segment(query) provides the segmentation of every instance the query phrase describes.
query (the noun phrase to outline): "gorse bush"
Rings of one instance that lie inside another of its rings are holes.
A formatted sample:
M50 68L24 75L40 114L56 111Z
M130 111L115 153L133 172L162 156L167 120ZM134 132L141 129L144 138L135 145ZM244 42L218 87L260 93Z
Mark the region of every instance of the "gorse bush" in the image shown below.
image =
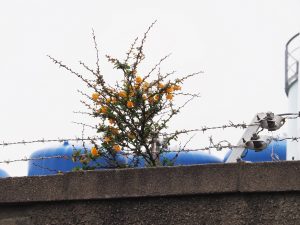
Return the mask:
M136 167L141 159L149 166L156 166L160 165L159 157L162 153L166 152L171 141L177 139L179 134L186 133L186 130L179 130L169 134L163 133L170 121L187 103L199 95L182 92L184 81L189 78L200 73L194 73L171 80L170 77L176 72L162 73L159 66L170 56L163 57L147 74L139 74L139 65L145 60L144 45L148 34L155 22L147 29L138 45L138 39L137 37L126 54L126 58L122 60L106 55L107 60L112 64L114 69L121 71L123 75L121 80L111 87L105 80L104 75L100 72L99 63L99 52L95 36L93 31L93 39L97 57L96 68L92 69L82 62L79 63L92 74L93 79L88 79L84 76L74 71L66 65L50 56L53 62L64 68L81 79L92 91L91 95L82 93L87 99L81 102L90 110L90 115L98 119L96 125L97 133L96 138L90 139L93 147L89 150L75 150L73 157L75 161L79 160L83 164L83 168L94 168L102 165L95 163L99 157L105 159L109 167ZM174 101L177 95L183 95L190 98L181 106L175 106ZM120 162L120 157L127 157L128 160ZM159 138L164 141L158 142Z

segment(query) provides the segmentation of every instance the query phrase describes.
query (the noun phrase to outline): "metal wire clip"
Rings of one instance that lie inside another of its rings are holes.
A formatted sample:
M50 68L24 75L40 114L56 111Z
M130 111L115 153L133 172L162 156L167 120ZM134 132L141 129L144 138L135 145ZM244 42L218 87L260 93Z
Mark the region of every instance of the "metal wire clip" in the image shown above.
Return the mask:
M273 115L275 114L271 112L267 112L265 117L263 118L257 118L260 124L261 128L266 129L269 131L275 131L279 129L283 126L285 122L285 118L279 115Z
M256 133L254 133L249 141L246 141L244 138L243 140L245 147L246 148L254 150L257 152L264 150L270 144L272 139L271 138L270 136L260 136Z

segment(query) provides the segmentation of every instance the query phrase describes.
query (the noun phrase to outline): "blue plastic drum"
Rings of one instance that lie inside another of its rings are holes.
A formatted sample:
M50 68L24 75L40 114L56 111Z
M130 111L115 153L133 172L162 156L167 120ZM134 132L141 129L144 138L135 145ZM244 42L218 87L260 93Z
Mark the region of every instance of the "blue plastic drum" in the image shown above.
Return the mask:
M43 175L47 175L56 174L59 172L70 172L77 167L81 168L83 166L79 161L73 163L72 158L74 147L65 141L62 146L55 148L48 148L36 151L29 157L32 159L37 159L35 160L30 160L29 163L28 176ZM107 160L101 157L100 157L94 162L92 162L92 165L104 168L113 168L109 164ZM117 155L117 161L119 165L126 163L126 158L121 155ZM47 157L55 157L57 156L62 158L51 158L47 159ZM82 147L76 147L76 149L82 149Z
M0 178L10 177L9 176L9 174L5 171L1 169L0 170Z
M169 166L190 165L203 164L218 163L222 163L221 159L215 156L202 151L190 151L190 153L187 149L187 151L183 151L178 153L176 152L171 152L173 151L163 153L160 157L160 161L161 165L166 166L171 165ZM128 164L133 167L135 165L138 167L145 167L145 161L142 157L136 158L131 157L133 156L129 156L128 159Z

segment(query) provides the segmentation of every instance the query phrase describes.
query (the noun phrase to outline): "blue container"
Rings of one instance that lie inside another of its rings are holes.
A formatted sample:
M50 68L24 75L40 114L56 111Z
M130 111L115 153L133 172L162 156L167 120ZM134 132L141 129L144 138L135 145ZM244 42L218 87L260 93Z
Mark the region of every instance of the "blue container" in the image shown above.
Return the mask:
M68 158L55 158L39 160L33 160L29 161L29 165L28 176L41 175L46 175L57 174L58 171L65 172L69 172L76 167L80 167L83 165L79 162L73 162L72 159L73 150L73 146L66 141L62 146L55 148L50 148L36 151L32 154L30 158L52 157L55 156L65 156ZM162 165L186 165L199 164L218 163L222 163L222 160L215 156L206 153L202 151L194 151L190 152L186 151L187 152L180 152L176 158L177 152L168 152L161 155L160 158ZM143 158L138 158L139 161L137 165L135 164L133 159L137 159L131 156L126 157L121 155L117 155L117 160L119 164L128 164L129 167L145 167L145 162ZM106 167L109 165L105 159L100 157L96 160L95 164L99 162L101 166Z
M5 171L1 169L0 170L0 178L10 177L9 176L9 174Z
M64 156L68 157L68 159L60 158L56 158L40 160L33 160L29 161L28 177L29 176L40 175L44 175L57 174L57 171L68 172L66 171L71 171L74 167L79 166L80 166L80 162L73 162L71 159L73 151L73 147L67 142L63 142L65 143L60 147L55 148L51 148L39 150L31 154L30 158L50 157L57 156Z
M170 165L174 166L185 165L204 164L215 163L222 163L221 159L217 157L204 152L200 150L201 151L194 151L188 152L188 149L187 151L183 151L178 153L178 157L176 152L168 152L161 154L160 158L160 162L161 164L166 166ZM139 161L137 165L137 167L145 167L145 161L143 158L139 157L138 159ZM133 157L129 155L127 163L130 165L128 166L134 166Z
M56 174L60 171L61 172L68 172L72 171L75 167L82 167L82 164L79 162L72 162L73 149L75 148L66 141L65 141L62 146L55 148L48 148L36 151L29 157L34 159L35 158L59 156L67 156L64 158L55 158L38 160L30 160L29 163L28 176L43 175L47 175ZM109 163L103 158L99 157L96 161L91 163L96 166L97 162L102 166L100 167L108 168ZM117 161L120 165L126 163L126 158L120 155L117 155ZM82 147L76 147L76 149L82 149Z
M246 149L244 152L242 159L243 161L256 162L265 162L282 160L286 160L286 141L272 141L270 145L265 149L259 152L255 152L254 150ZM232 150L229 150L225 156L224 161L225 163L231 153Z
M213 155L211 155L207 153L200 150L201 151L195 151L187 152L189 151L179 153L177 158L173 158L176 157L176 152L169 152L164 154L163 153L159 160L163 163L165 157L166 158L169 160L171 160L175 159L174 161L174 165L184 165L203 164L218 163L222 163L222 160L219 158Z

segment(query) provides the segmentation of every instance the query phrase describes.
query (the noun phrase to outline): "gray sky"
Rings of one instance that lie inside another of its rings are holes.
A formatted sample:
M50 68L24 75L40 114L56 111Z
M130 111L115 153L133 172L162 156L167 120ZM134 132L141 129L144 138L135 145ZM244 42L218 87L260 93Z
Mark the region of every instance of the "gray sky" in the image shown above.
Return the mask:
M109 81L114 82L120 75L111 69L111 65L105 61L105 54L123 58L126 51L136 36L141 36L146 29L154 20L158 20L147 41L145 51L147 58L140 71L141 75L147 71L164 55L172 53L171 57L162 68L165 71L176 70L178 76L202 70L205 73L187 82L183 89L193 92L201 92L201 98L195 100L172 122L170 130L184 128L189 129L224 124L230 120L234 122L249 122L256 112L272 110L276 113L287 112L287 101L284 91L284 46L286 41L300 29L299 0L269 0L243 1L239 0L171 1L138 1L134 0L120 1L31 0L23 1L0 1L0 90L1 118L0 141L32 140L36 139L80 136L82 128L71 121L86 121L83 116L72 113L85 108L78 102L81 98L76 89L87 90L77 78L53 64L45 55L50 54L78 70L83 71L78 64L79 59L94 66L95 58L90 29L94 28L102 54L101 62L102 70ZM212 135L216 141L225 139L236 143L244 131L236 128L223 131L197 135L190 144L191 149L208 145L208 136ZM1 160L29 156L32 151L44 147L40 145L28 145L1 148L0 156ZM11 175L27 175L26 164L12 164L5 167Z

